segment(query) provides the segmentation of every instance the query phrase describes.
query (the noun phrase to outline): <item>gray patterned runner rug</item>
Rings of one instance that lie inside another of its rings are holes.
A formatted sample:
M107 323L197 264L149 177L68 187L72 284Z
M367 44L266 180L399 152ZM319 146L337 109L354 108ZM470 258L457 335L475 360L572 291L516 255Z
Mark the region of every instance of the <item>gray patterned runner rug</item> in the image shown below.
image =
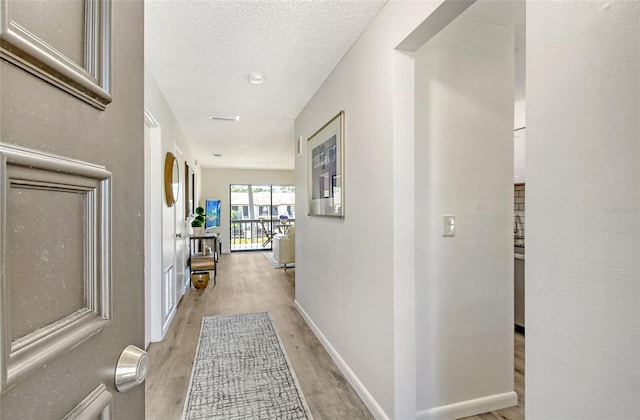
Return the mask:
M312 419L311 415L281 341L267 312L225 316L203 317L202 324L190 384L184 408L183 420L210 419L236 420L243 419Z

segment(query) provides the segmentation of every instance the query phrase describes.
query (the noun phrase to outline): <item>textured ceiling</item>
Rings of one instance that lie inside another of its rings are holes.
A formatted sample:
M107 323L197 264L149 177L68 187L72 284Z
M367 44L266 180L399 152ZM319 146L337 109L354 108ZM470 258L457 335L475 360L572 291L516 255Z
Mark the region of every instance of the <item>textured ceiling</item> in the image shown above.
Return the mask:
M211 0L207 1L149 0L145 2L145 56L146 64L190 141L199 163L206 167L294 169L293 120L382 7L386 0ZM240 115L240 121L213 121L208 118L210 113ZM246 80L250 72L264 73L265 84L253 85ZM213 157L217 152L223 157Z

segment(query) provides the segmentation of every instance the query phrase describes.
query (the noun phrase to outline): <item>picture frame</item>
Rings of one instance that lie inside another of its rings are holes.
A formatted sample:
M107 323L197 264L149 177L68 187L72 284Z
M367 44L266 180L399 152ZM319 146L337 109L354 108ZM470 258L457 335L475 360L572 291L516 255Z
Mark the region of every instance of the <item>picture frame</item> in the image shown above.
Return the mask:
M165 198L167 206L171 207L176 204L179 198L180 187L179 178L180 177L179 172L178 162L174 154L168 151L165 158L164 175L164 182Z
M309 216L322 216L343 218L345 214L344 209L344 124L345 112L341 111L308 138L307 146Z
M205 202L205 229L220 227L220 218L221 200L215 200L207 199Z

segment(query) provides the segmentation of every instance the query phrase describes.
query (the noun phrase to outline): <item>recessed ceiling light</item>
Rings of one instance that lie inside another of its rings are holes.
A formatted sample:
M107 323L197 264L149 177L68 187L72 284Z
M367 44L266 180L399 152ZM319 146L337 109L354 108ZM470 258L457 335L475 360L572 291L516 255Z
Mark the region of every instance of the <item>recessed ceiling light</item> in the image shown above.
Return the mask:
M264 75L260 73L252 72L254 73L250 73L248 77L249 82L253 84L260 84L264 83Z
M214 114L210 114L208 119L215 120L220 120L235 121L239 121L240 116L236 115L230 115Z

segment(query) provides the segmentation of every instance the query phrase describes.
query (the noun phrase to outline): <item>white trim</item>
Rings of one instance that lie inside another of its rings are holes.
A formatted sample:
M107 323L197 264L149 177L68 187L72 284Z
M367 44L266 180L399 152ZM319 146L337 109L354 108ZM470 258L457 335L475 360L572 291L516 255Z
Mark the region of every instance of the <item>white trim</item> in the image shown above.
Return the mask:
M307 324L323 346L342 373L371 412L376 419L385 420L389 420L388 416L344 360L330 343L297 300L294 300L294 305Z
M184 276L185 280L182 285L182 288L178 297L176 306L177 306L182 298L186 293L189 290L191 282L191 272L189 266L185 267L185 272Z
M176 292L176 280L177 276L175 264L172 264L163 270L161 296L161 317L163 320L161 331L161 336L159 341L163 340L177 311ZM169 304L172 307L167 311Z
M151 181L162 178L163 155L162 150L161 127L150 112L145 107L144 114L145 126L148 131L148 139L145 133L145 252L145 294L146 298L145 311L146 322L148 322L148 342L154 342L161 341L164 336L164 326L162 288L163 269L162 264L162 238L163 232L162 217L163 205L162 188L161 184Z
M511 391L505 393L492 395L484 397L433 408L421 411L416 414L416 419L429 420L438 420L457 419L475 415L518 405L518 398L515 391Z
M151 238L151 208L150 210L151 197L150 184L151 186L150 164L151 128L148 126L146 117L147 113L146 108L144 111L145 118L144 133L144 237L145 283L144 291L145 299L145 338L144 349L147 349L151 341L151 320L152 316L151 293L151 260L152 262L151 249L152 245Z
M162 341L165 337L177 312L177 305L173 307L173 308L167 316L165 322L162 327L161 336L160 340L156 340L158 341Z
M453 21L459 16L468 8L478 0L444 0L435 10L431 12L427 18L404 39L396 48L398 50L415 52L423 45L443 30L447 25Z
M403 217L393 217L393 233L392 246L393 268L394 337L394 417L400 419L414 418L416 410L416 277L416 220L415 167L416 163L415 142L415 69L413 53L394 50L393 153L393 214ZM407 213L406 208L415 210Z
M146 107L144 109L144 120L146 125L151 128L156 128L161 126Z

